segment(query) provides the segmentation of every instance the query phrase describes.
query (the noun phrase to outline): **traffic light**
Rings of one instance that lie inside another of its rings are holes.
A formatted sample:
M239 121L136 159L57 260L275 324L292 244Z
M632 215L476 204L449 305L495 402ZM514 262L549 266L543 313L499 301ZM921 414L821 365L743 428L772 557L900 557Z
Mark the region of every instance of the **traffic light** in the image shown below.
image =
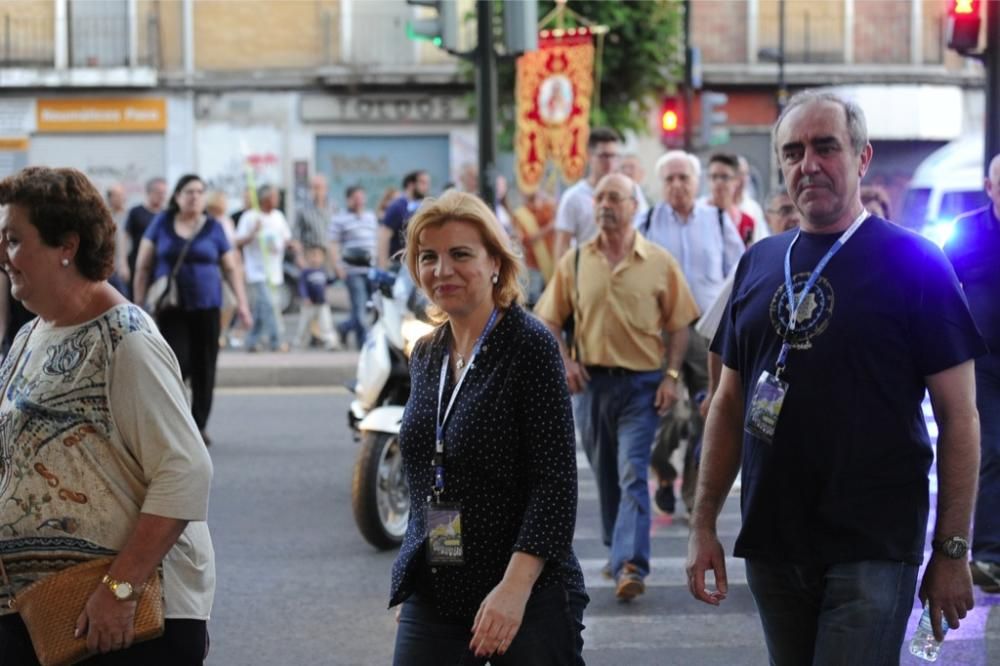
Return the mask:
M433 9L438 13L436 17L421 18L412 20L407 23L407 36L412 39L433 41L434 45L448 51L454 51L458 50L459 15L457 0L406 0L407 4L427 7Z
M702 91L700 96L701 108L701 125L702 143L706 146L715 146L728 143L729 139L729 131L726 125L728 118L727 113L720 108L728 102L728 96L723 93L707 91Z
M506 54L518 54L538 50L538 5L537 0L520 0L513 2L503 2L503 12L504 24L503 37Z
M681 96L668 96L663 99L660 111L660 135L662 144L668 148L680 148L684 146L684 129L683 100Z
M978 48L981 21L980 6L980 0L949 0L948 20L946 31L947 43L949 48L962 53L973 51Z

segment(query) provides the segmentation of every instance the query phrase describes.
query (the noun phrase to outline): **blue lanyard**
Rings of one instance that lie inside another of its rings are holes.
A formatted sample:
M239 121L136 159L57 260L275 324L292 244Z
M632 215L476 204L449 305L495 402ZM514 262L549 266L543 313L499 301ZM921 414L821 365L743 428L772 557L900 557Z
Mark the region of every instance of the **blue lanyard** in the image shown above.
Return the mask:
M833 245L815 267L800 294L798 301L796 301L791 270L791 258L792 250L801 235L801 229L796 235L786 251L784 263L785 287L789 310L788 332L782 345L776 365L776 376L780 377L785 368L788 354L791 348L788 338L788 334L792 333L796 327L799 309L819 278L824 269L833 257L848 241L866 219L869 214L867 210L863 210L852 224Z
M446 351L443 357L440 375L438 402L436 414L436 435L435 452L433 463L435 475L434 488L435 497L439 499L444 490L444 451L445 429L447 421L460 390L468 373L471 369L486 337L494 326L499 314L499 310L494 308L487 323L475 344L468 362L461 373L442 417L441 410L449 365L450 352Z

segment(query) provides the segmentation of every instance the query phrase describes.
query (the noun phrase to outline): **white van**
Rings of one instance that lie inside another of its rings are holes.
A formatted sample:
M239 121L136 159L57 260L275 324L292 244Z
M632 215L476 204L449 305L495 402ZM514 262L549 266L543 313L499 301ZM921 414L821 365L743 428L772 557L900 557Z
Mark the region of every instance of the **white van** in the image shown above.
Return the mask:
M984 191L983 142L982 137L968 137L951 142L934 152L925 159L916 170L906 192L900 221L906 226L918 231L942 245L950 236L955 218L962 214L987 205L989 200Z

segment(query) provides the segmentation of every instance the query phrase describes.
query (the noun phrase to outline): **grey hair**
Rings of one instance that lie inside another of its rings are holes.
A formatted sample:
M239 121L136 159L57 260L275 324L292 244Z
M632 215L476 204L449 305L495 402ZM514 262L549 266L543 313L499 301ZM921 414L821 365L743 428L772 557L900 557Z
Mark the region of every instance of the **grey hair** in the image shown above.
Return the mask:
M655 172L658 178L661 176L661 169L669 162L682 159L688 161L692 169L695 181L700 183L701 169L701 164L699 159L694 155L685 151L679 150L671 150L662 155L657 161L655 165Z
M262 184L257 189L257 197L258 201L262 200L273 192L275 191L275 187L269 184Z
M853 101L847 100L833 92L827 90L809 89L798 92L791 97L775 124L772 133L772 142L776 155L779 151L777 137L779 129L783 121L792 110L798 107L813 103L824 102L831 102L839 105L845 110L847 131L854 154L859 155L868 143L868 135L866 121L864 113L860 106Z

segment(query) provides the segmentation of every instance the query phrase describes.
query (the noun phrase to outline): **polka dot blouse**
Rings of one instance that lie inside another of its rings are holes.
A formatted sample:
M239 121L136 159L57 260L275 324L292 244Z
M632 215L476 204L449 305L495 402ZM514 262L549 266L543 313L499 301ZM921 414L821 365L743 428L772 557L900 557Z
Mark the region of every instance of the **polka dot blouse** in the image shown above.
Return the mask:
M584 591L583 575L572 548L577 502L577 475L571 403L557 342L543 325L518 306L512 306L487 337L454 403L446 428L444 501L461 503L465 565L432 567L426 563L424 507L432 493L436 411L442 356L451 343L449 326L442 326L416 346L411 359L411 393L402 422L400 443L412 500L408 530L393 569L390 606L397 604L416 593L444 618L471 623L484 597L499 583L515 550L547 560L534 590L557 585ZM446 405L456 383L449 371L444 393Z

